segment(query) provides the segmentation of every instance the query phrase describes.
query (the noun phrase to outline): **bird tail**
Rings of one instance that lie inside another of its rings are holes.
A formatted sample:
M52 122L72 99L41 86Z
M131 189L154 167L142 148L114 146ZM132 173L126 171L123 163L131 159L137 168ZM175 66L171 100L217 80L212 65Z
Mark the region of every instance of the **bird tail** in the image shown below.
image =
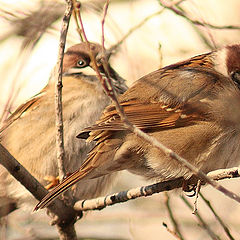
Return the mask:
M92 169L90 168L84 169L84 171L80 171L83 169L81 167L80 169L72 173L71 175L66 178L50 192L37 204L34 210L35 211L46 207L55 199L62 193L64 192L80 180L84 178L90 173Z
M88 157L79 169L74 172L69 176L65 179L50 192L36 205L34 211L46 207L55 199L62 193L64 192L79 181L83 179L91 179L96 178L118 171L122 169L118 162L113 160L115 154L118 148L116 147L123 141L119 139L112 142L108 144L108 141L100 141L93 149L90 153Z

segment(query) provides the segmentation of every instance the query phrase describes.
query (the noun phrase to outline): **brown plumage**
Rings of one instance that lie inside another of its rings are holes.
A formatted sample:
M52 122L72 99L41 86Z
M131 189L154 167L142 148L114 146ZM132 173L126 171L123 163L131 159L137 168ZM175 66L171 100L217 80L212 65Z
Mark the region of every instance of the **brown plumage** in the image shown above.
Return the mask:
M240 150L239 144L240 138L240 112L239 108L240 100L240 45L234 45L212 52L194 57L188 60L171 65L151 73L141 78L127 91L119 99L120 103L124 110L130 122L149 134L206 173L215 169L238 166ZM92 126L85 129L78 137L86 136L86 132L90 132L87 141L96 141L97 143L81 167L54 189L37 205L36 209L45 207L62 192L81 180L94 179L118 171L126 169L136 174L160 181L181 177L188 179L193 175L189 170L176 161L165 155L158 149L153 147L132 133L126 130L117 113L114 106L110 105L105 110L100 119Z
M92 124L99 118L103 109L112 102L105 93L93 69L93 64L90 58L90 54L86 43L80 43L69 48L64 55L63 66L63 111L64 135L66 158L66 168L68 172L72 172L77 168L79 168L89 152L95 144L86 142L75 138L79 131ZM17 160L34 176L42 183L46 185L45 176L58 176L55 145L55 107L54 103L55 87L55 83L50 81L48 85L38 94L18 108L7 120L3 125L1 129L0 141ZM94 181L81 183L74 191L74 195L76 199L91 198L98 196L108 188L112 181L113 175L108 177L103 177ZM27 198L31 197L21 185L8 174L4 168L0 168L1 184L7 188L7 195L24 202ZM113 81L113 86L118 94L123 93L127 88L124 81L109 65L108 67L110 76ZM91 48L94 58L101 54L102 49L100 45L91 42ZM100 62L98 63L101 73L105 74ZM92 74L84 72L91 69Z

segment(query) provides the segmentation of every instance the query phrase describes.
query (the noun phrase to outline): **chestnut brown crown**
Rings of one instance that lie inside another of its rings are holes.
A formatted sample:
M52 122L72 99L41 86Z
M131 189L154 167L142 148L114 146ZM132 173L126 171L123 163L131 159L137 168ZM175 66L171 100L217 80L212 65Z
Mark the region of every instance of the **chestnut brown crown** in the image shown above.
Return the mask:
M124 79L119 76L118 74L111 66L108 62L110 55L107 56L106 63L106 71L104 68L102 62L102 57L103 53L102 46L96 43L91 43L82 42L82 43L71 46L73 47L68 48L64 55L63 64L63 75L80 74L84 74L84 68L89 67L93 69L92 74L95 75L97 74L94 72L96 69L95 65L93 62L92 58L96 58L96 64L100 73L105 76L106 75L110 77L117 92L122 93L126 91L127 87Z

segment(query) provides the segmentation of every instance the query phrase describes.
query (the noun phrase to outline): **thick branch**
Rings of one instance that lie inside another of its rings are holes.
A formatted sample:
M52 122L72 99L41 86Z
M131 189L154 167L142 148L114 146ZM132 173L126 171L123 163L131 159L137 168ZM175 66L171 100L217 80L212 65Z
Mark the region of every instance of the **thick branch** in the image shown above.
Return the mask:
M0 164L2 164L14 178L18 180L39 202L48 192L26 169L0 144ZM58 199L52 203L48 208L51 212L55 214L58 218L56 221L60 226L64 226L64 225L69 223L75 221L76 217L76 213L75 212L72 208L65 206L63 202Z

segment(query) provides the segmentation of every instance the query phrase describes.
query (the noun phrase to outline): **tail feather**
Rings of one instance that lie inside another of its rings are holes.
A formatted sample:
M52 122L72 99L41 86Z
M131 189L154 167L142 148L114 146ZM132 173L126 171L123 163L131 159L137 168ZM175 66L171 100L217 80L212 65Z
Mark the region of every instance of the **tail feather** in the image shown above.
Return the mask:
M72 186L80 180L84 178L92 171L92 167L91 167L87 169L84 169L84 171L80 171L82 170L80 169L74 172L68 177L65 179L50 192L38 203L34 209L34 211L41 209L48 206L48 205L62 193L69 189Z
M85 161L80 168L73 173L65 179L57 186L42 199L35 207L34 211L46 207L55 199L62 193L64 192L79 181L83 179L91 179L100 177L117 171L122 170L121 164L117 161L114 161L113 158L119 146L123 141L120 139L114 139L102 141L101 140L106 138L103 134L100 140L90 153Z

